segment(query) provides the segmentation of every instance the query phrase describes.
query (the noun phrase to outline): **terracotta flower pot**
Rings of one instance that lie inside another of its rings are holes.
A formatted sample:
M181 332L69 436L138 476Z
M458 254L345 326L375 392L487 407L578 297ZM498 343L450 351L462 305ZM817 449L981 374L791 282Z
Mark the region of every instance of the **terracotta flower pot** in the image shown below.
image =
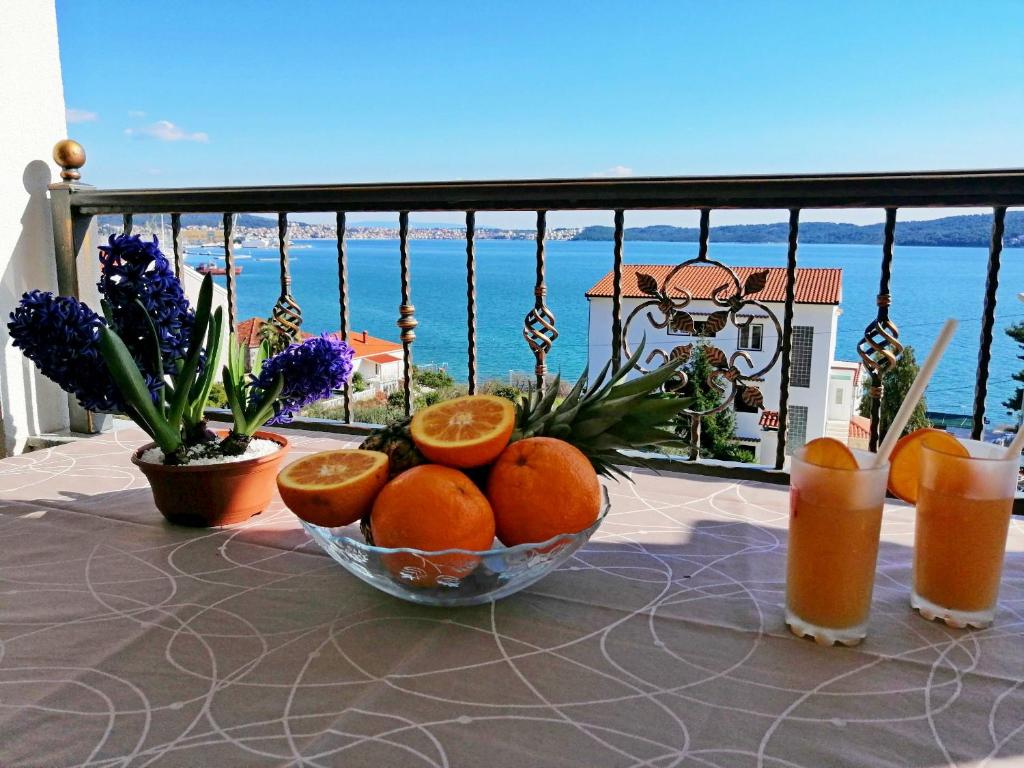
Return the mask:
M271 502L276 491L276 478L281 464L289 449L288 438L269 432L256 432L253 437L272 440L282 447L272 454L248 460L218 464L190 466L186 465L175 466L143 462L140 457L146 451L155 447L155 443L150 443L136 450L130 459L143 472L151 486L156 507L169 522L181 525L202 527L227 525L242 522L263 511Z

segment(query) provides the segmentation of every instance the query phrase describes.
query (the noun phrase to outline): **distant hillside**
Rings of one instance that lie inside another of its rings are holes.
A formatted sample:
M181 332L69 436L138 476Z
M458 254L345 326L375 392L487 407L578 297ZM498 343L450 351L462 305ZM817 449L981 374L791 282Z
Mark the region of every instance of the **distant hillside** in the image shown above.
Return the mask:
M215 228L223 226L223 214L182 214L182 226L198 226ZM276 227L278 219L248 214L239 214L234 222L236 226L257 228L262 227ZM138 214L133 217L133 228L152 230L160 227L160 214ZM121 215L103 215L98 217L99 223L116 226L120 226L123 220ZM170 215L164 215L164 225L169 231L170 225Z
M898 221L896 229L896 245L935 246L988 246L991 234L991 215L979 214L947 217L928 221ZM882 223L864 225L824 222L808 222L800 224L800 242L811 244L881 244L883 236ZM772 243L787 242L789 225L781 222L768 224L735 225L711 227L710 238L718 242L756 243ZM643 227L626 228L625 239L639 241L698 242L698 228L655 225ZM1024 211L1007 212L1004 242L1007 246L1024 245ZM613 240L613 228L606 226L592 226L584 228L573 240Z

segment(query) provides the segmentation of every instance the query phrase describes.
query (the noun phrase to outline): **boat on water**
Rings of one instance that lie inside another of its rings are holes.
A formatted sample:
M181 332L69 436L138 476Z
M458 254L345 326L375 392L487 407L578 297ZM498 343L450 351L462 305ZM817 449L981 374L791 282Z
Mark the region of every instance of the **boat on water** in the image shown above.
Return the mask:
M261 238L246 238L238 241L238 246L242 248L254 248L258 249L263 248L267 248L271 246L270 240Z
M214 262L207 262L196 267L196 270L199 274L217 276L227 275L227 268L218 265ZM236 276L242 273L242 267L237 265L234 269L234 273Z

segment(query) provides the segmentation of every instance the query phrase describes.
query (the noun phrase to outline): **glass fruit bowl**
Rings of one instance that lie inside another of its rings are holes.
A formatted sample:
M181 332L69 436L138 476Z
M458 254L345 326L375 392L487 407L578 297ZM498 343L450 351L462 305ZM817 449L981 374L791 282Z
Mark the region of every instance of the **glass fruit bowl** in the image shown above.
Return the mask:
M433 552L406 548L386 548L369 545L348 535L352 528L325 528L302 520L303 526L316 543L347 570L363 581L388 594L415 603L437 606L463 606L480 604L508 596L534 583L561 565L588 541L604 520L610 507L607 490L602 485L602 505L597 519L587 528L577 533L560 535L539 543L527 543L509 547L500 546L484 551L454 549Z

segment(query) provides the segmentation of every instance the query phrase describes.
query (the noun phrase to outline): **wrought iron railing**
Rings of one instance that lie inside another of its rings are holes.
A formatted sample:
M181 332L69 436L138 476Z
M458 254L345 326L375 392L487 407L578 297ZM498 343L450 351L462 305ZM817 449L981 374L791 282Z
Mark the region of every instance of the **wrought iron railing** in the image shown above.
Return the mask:
M883 209L885 214L876 317L867 327L858 350L870 377L871 413L870 447L873 451L879 442L879 407L884 373L894 365L902 349L897 326L890 317L890 280L897 210L905 208L944 207L991 207L993 219L973 406L973 434L977 439L983 431L1005 214L1007 207L1024 205L1024 170L907 173L549 180L109 190L96 189L78 182L85 155L74 142L61 142L54 155L63 170L63 182L51 186L60 292L78 295L77 259L92 216L123 213L125 231L131 231L135 214L170 214L174 266L180 273L184 260L181 232L181 214L214 212L222 215L228 310L232 328L237 320L237 282L234 271L233 214L246 213L277 214L281 292L270 316L279 329L293 333L301 322L301 312L291 292L288 241L288 213L327 212L336 214L340 335L347 340L350 331L346 215L356 212L398 212L401 301L397 309L404 364L402 386L406 414L413 410L412 364L417 322L412 301L409 212L465 211L468 391L477 389L476 213L482 211L534 211L536 215L536 274L533 305L525 314L523 334L534 356L537 385L544 386L547 353L558 340L557 321L546 303L545 246L548 211L603 210L613 211L614 235L608 251L612 275L612 364L624 360L628 320L623 318L623 263L626 211L692 209L700 211L699 250L693 262L715 264L708 257L710 215L717 209L781 209L789 211L785 293L777 358L781 368L777 446L774 468L722 466L676 461L665 466L699 473L784 482L793 324L801 210L808 209ZM364 432L370 426L353 422L351 392L345 388L343 421L297 420L296 426L345 432ZM741 286L733 273L734 294L715 298L721 307L735 309L757 285ZM728 359L718 367L722 374L740 375ZM667 323L686 308L665 305ZM659 286L650 286L650 296L656 297Z

